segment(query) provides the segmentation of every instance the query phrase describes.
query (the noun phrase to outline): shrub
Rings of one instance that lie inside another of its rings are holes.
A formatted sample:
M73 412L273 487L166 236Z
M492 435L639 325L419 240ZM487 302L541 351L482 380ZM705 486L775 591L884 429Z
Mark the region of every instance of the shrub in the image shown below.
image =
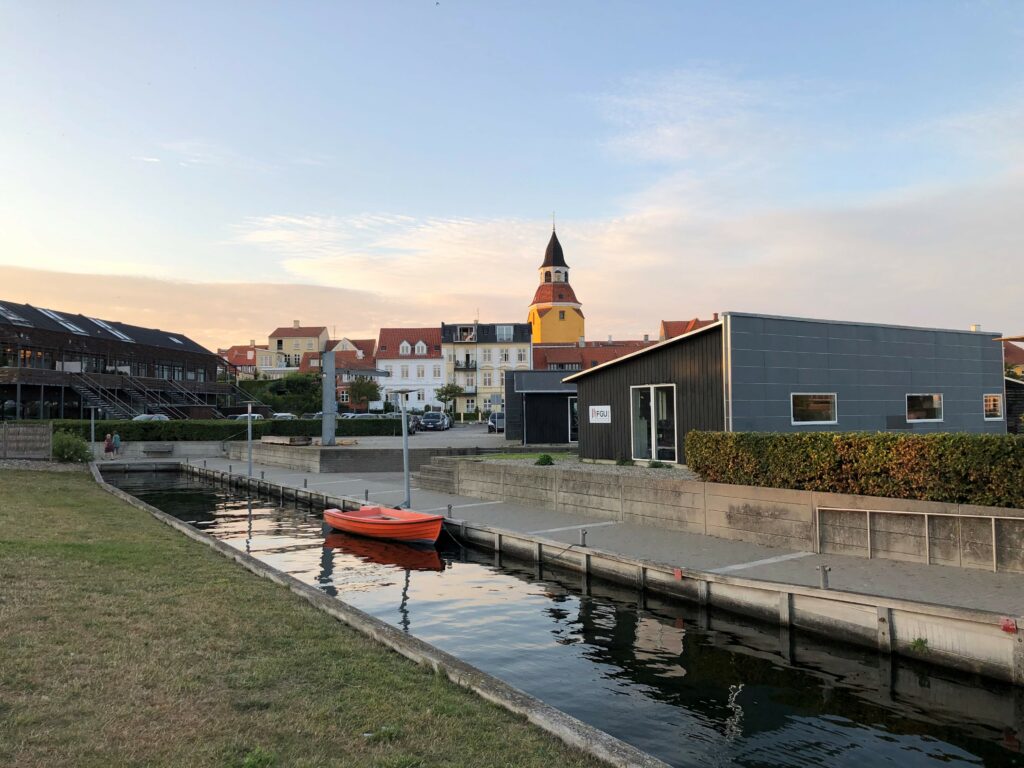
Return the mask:
M656 460L652 460L648 463L648 467L656 469L665 468L670 468L669 464Z
M534 463L540 466L550 466L555 463L551 455L547 454L540 454Z
M614 463L618 466L632 466L635 464L634 459L623 456L618 457Z
M247 423L228 419L216 420L182 420L141 422L117 420L97 421L96 426L97 435L118 431L123 442L156 441L168 442L179 441L230 440L245 440ZM392 436L401 434L401 419L338 419L335 435L344 437L373 436ZM257 440L264 435L299 436L319 437L321 433L321 420L258 420L253 422L253 439ZM65 430L88 440L90 433L90 424L88 420L53 420L54 430Z
M938 433L914 435L891 433L733 433L692 431L685 437L687 465L706 481L724 483L1006 507L1024 507L1024 436L957 433Z
M54 433L52 440L52 454L54 459L61 462L76 463L83 463L91 461L93 456L89 446L85 439L79 435L62 430Z

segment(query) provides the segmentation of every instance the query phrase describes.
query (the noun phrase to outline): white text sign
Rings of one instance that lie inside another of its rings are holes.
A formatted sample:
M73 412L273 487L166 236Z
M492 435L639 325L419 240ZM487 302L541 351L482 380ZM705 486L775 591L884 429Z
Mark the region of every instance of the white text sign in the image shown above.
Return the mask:
M611 410L610 405L601 405L599 406L589 406L589 423L596 424L602 423L607 424L611 424Z

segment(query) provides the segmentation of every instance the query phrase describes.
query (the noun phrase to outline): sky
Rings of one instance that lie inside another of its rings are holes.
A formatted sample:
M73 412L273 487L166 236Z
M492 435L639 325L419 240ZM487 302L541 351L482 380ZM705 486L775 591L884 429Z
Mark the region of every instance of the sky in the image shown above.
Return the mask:
M279 324L326 325L335 337L373 337L381 326L524 321L554 217L591 339L656 336L659 321L737 311L916 325L1024 333L1024 3L1010 2L565 2L418 0L367 2L0 2L0 298L183 332L211 348L262 340Z

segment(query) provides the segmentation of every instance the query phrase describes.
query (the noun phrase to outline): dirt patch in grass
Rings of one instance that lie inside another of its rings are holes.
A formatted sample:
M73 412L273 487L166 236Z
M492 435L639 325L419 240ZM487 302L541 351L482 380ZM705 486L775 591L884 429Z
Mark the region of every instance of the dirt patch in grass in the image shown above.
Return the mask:
M0 472L0 742L0 765L41 766L179 765L184 766L589 766L601 763L566 746L520 719L404 659L312 608L283 588L259 578L100 490L84 473Z

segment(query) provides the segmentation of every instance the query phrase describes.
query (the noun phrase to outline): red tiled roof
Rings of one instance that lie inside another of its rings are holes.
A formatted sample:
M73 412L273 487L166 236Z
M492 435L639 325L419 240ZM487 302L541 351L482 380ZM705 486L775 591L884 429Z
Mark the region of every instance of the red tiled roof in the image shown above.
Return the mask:
M570 284L566 282L562 283L541 283L538 287L533 298L532 304L545 303L579 303Z
M533 349L533 370L546 370L551 364L562 365L577 363L581 369L592 367L631 353L655 343L651 341L631 340L608 342L585 342L586 346L554 346L550 347L538 346Z
M711 324L718 321L717 312L713 320L702 320L696 317L685 321L676 321L662 320L659 335L659 339L664 340L680 336Z
M280 327L274 330L269 337L284 338L294 338L317 337L326 331L326 327L318 326L320 327Z
M352 369L375 369L375 364L373 358L359 357L359 352L355 350L340 350L334 349L335 369L347 368ZM299 367L299 373L315 373L321 370L320 364L313 366L312 361L319 361L321 357L321 352L303 352Z
M423 328L380 328L376 352L377 358L390 359L438 359L442 357L441 346L441 327L425 327ZM423 341L427 349L426 355L415 355L415 346L418 341ZM409 355L400 355L400 346L405 340L411 348Z
M217 351L228 363L237 367L257 365L257 359L256 350L267 350L267 345L235 345L223 350Z
M1010 342L1003 342L1004 358L1005 364L1013 366L1024 365L1024 349L1018 345Z
M350 339L350 342L360 350L361 350L366 358L373 358L376 350L376 339Z

